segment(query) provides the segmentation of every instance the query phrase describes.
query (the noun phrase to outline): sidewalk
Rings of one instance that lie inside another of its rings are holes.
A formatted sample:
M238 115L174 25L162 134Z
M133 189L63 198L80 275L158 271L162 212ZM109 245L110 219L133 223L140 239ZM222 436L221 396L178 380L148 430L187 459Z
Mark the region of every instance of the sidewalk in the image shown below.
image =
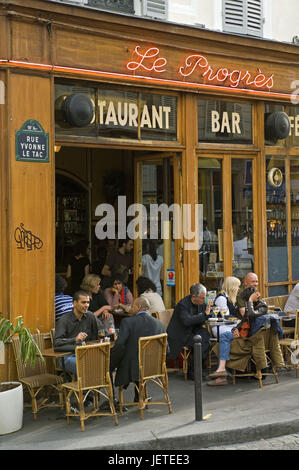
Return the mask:
M140 419L138 410L131 406L129 411L119 417L119 425L115 426L112 417L91 418L85 422L85 432L81 432L79 418L71 418L71 424L67 425L66 419L58 409L44 409L39 412L37 421L34 423L30 407L24 410L24 425L20 431L0 437L0 450L70 450L96 449L117 450L167 450L198 449L220 444L241 442L291 433L299 432L299 383L294 370L279 373L279 384L275 383L274 377L270 376L263 381L263 389L259 388L257 381L248 378L238 379L235 386L231 385L224 387L208 387L203 381L203 416L207 418L202 421L195 421L194 390L194 381L185 381L181 372L169 373L169 393L172 403L173 413L169 415L167 406L155 405L144 411L144 420ZM149 395L160 397L160 390L154 386L149 386ZM130 385L126 393L129 400L133 398L133 389Z

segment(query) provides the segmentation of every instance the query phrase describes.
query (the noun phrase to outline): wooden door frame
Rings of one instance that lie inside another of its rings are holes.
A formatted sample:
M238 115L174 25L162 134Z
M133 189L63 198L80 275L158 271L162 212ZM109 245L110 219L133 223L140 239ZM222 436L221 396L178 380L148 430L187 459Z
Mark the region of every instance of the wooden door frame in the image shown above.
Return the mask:
M182 208L182 182L181 159L181 154L178 152L172 152L166 151L164 152L153 152L152 154L140 155L140 154L134 157L134 202L139 203L142 199L142 164L151 162L160 161L165 158L172 157L173 167L174 203L179 204ZM175 275L176 279L175 294L175 302L177 302L183 297L183 240L179 239L175 239ZM139 238L134 241L134 279L137 279L138 275L142 275L142 267L141 263L142 251L142 240ZM137 296L136 287L134 284L134 296Z

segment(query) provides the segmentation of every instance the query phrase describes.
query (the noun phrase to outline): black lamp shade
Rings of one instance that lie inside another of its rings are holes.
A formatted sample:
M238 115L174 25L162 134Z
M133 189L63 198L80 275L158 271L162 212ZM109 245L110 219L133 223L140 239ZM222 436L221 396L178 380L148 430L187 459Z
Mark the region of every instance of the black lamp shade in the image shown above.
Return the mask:
M61 110L63 118L66 121L73 127L84 127L88 125L92 120L94 112L94 108L92 100L86 95L77 93L70 95L64 100L61 106Z
M277 140L286 138L289 134L290 130L290 123L288 115L284 112L274 112L265 115L265 136L266 140L277 143Z

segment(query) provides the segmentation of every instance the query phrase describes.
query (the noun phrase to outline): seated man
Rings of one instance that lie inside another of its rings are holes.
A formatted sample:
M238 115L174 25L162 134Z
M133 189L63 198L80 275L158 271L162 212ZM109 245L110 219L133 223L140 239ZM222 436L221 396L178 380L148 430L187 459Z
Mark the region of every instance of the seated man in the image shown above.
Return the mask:
M60 318L56 324L54 343L54 351L67 351L74 352L77 345L78 346L85 342L85 340L90 341L98 339L98 326L94 314L88 311L90 301L89 294L84 291L77 291L73 297L73 311L66 313ZM64 358L64 369L76 377L76 361L75 354L72 354Z
M190 288L190 294L179 301L175 308L171 319L167 329L170 352L168 356L169 359L176 359L179 355L185 345L186 346L191 349L193 348L193 339L194 335L200 335L202 338L202 356L203 362L207 357L209 346L209 342L210 336L208 331L205 327L205 322L211 310L211 304L206 305L206 288L201 284L193 284ZM190 360L188 366L188 378L193 380L193 355L190 353Z
M165 333L165 328L162 322L148 314L149 304L146 299L139 297L133 303L130 310L131 316L123 319L120 324L120 328L118 337L111 351L110 360L110 368L111 372L116 368L115 386L123 385L127 386L132 382L138 386L139 380L139 365L138 358L139 338L145 336L151 336ZM135 394L134 401L138 401L138 394L135 387Z

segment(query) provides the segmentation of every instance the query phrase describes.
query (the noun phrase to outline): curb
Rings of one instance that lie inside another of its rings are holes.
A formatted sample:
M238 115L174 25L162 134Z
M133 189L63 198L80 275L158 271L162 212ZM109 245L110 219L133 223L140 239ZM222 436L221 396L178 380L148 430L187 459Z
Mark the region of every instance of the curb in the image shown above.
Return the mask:
M298 419L273 423L239 428L220 431L196 434L182 435L174 437L167 437L161 438L157 437L152 439L124 444L115 444L112 446L98 446L84 448L87 450L112 450L114 451L121 450L195 450L206 449L210 447L220 446L228 444L234 444L253 441L261 439L266 439L299 432L299 417Z

